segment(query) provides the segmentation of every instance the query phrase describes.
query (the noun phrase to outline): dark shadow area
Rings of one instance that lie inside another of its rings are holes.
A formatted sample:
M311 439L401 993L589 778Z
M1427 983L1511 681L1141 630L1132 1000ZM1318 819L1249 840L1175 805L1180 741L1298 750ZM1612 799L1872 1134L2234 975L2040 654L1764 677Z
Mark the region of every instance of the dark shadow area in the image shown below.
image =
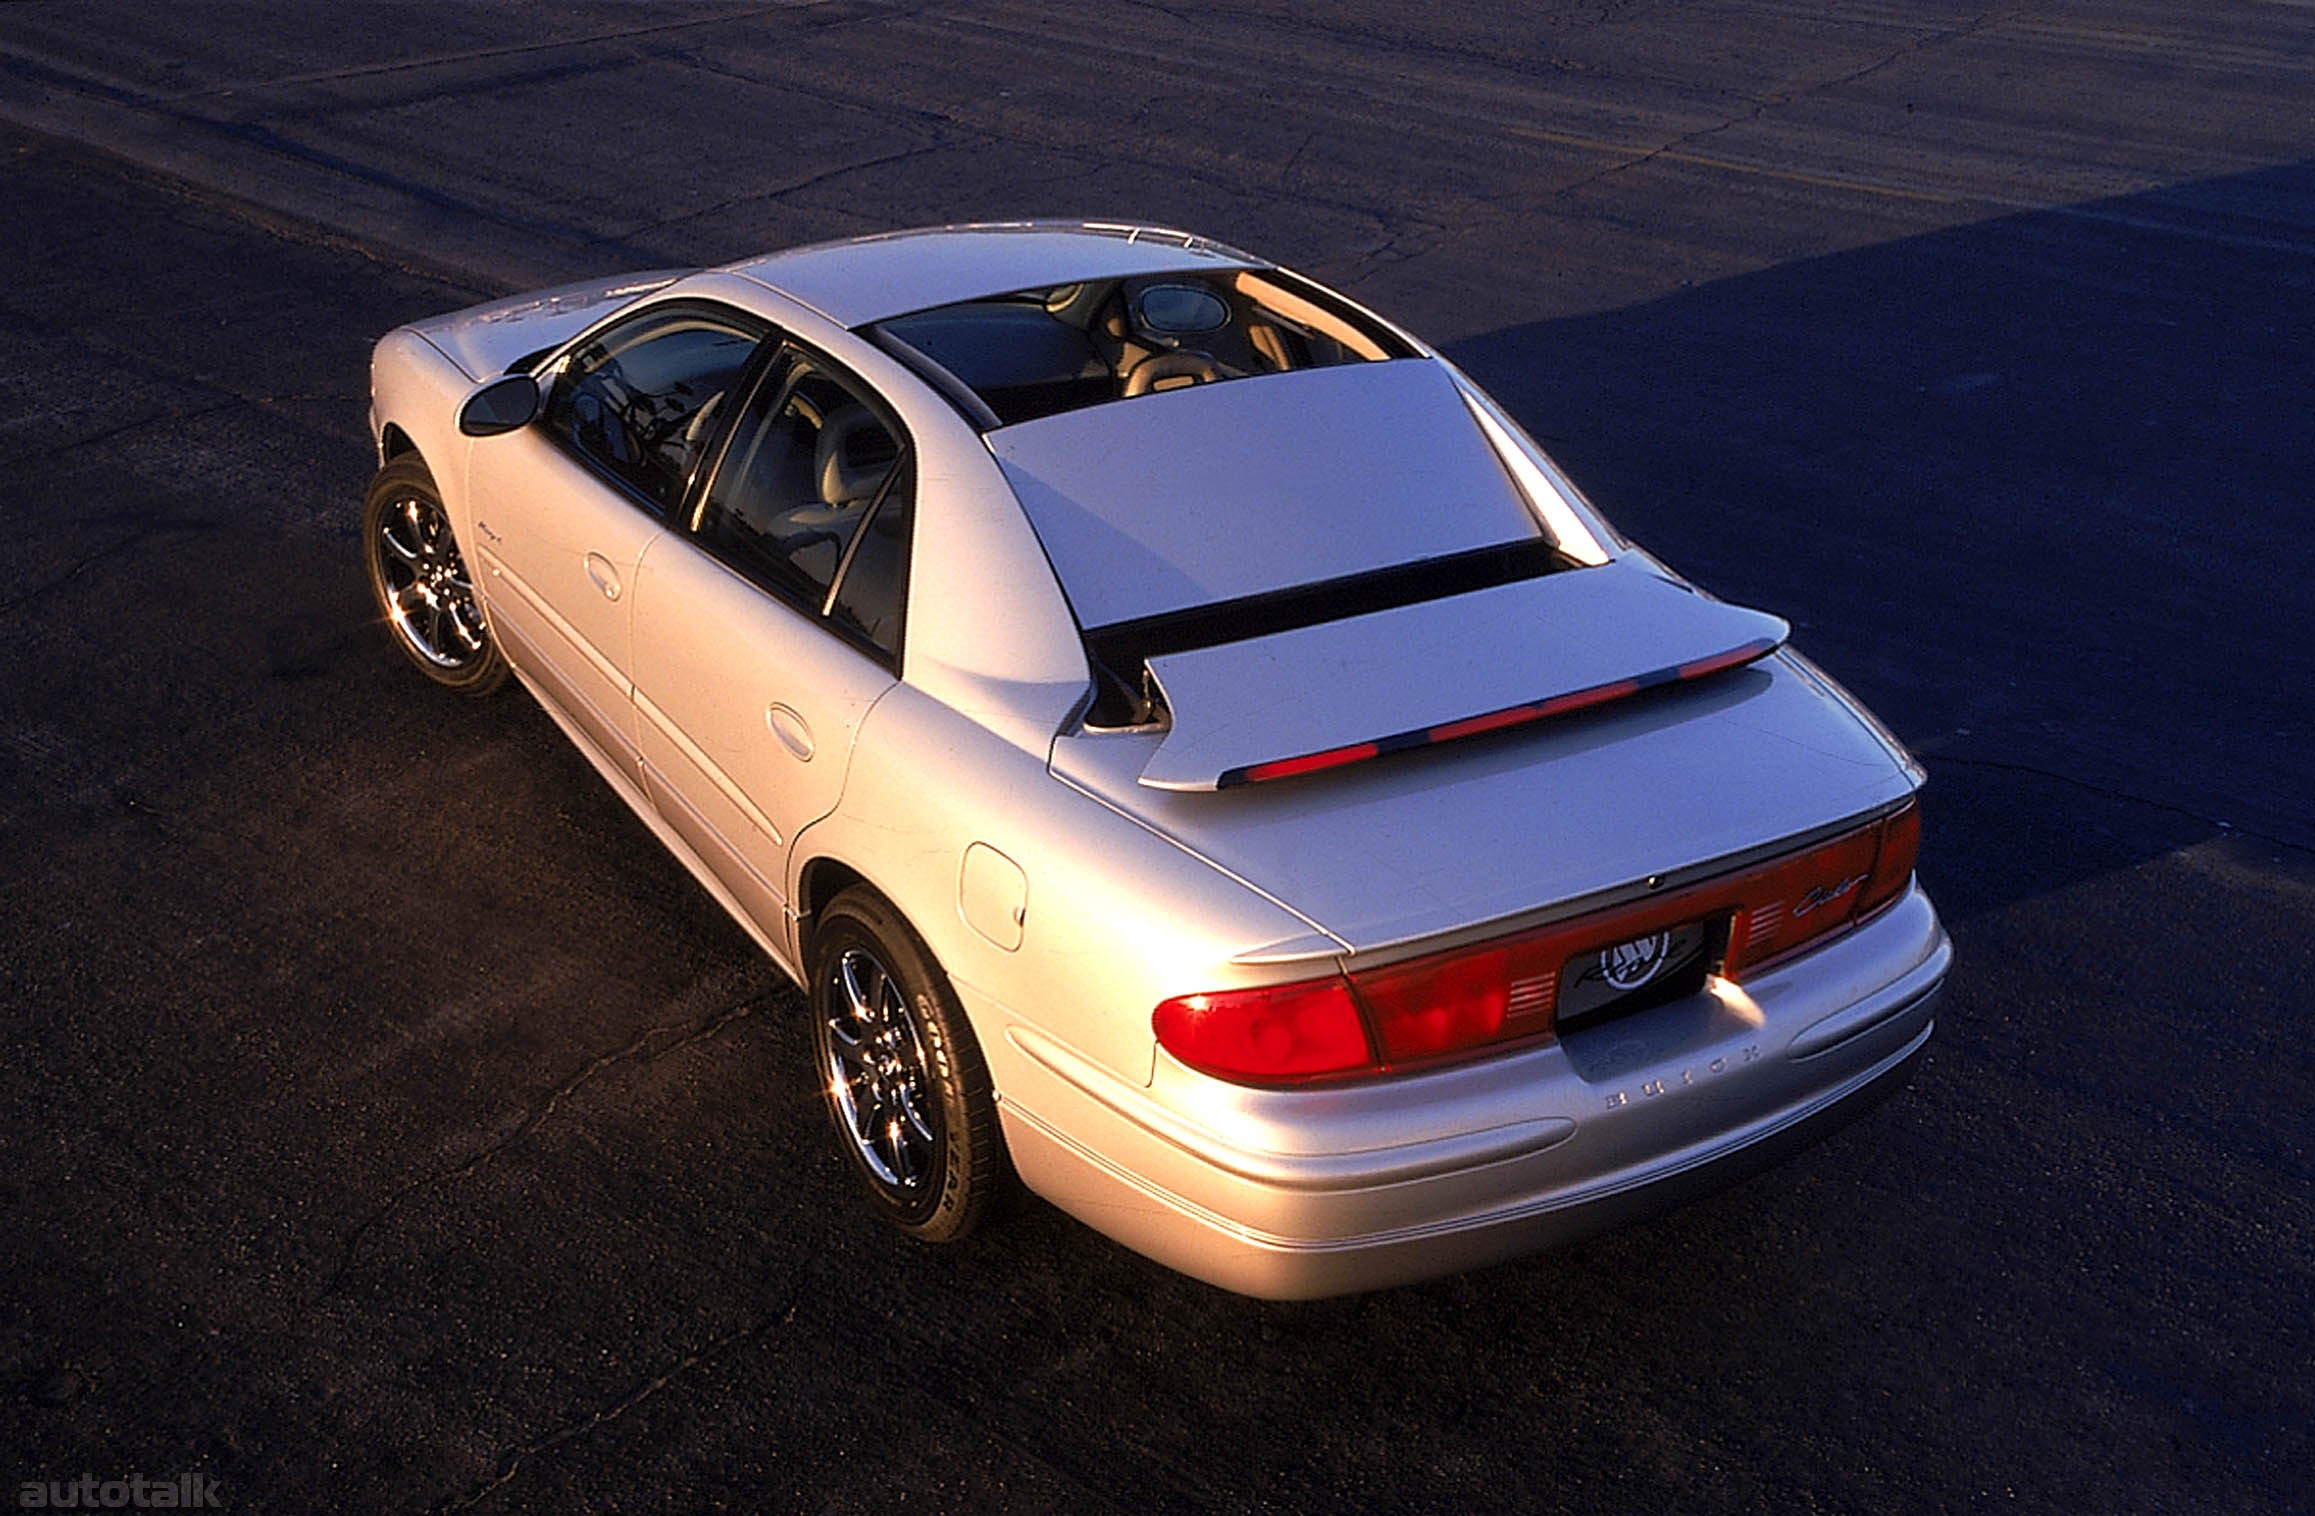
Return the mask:
M2024 213L1769 269L1625 309L1508 329L1459 344L1450 355L1513 410L1624 530L1717 594L1789 616L1797 645L1846 683L1922 754L1934 775L1927 870L1961 917L2232 829L2304 850L2315 846L2315 543L2308 472L2315 455L2315 165L2303 163L2074 207ZM1977 827L1963 798L1984 779L2006 798L2021 778L2037 788L2054 847L2009 847L2010 825ZM2008 865L1938 881L1940 855L1961 840Z

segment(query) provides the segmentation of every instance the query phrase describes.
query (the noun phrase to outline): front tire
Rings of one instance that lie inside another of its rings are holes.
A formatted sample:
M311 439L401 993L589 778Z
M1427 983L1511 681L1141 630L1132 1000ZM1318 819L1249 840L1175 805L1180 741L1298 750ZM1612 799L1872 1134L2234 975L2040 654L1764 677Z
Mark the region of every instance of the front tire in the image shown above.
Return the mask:
M842 893L823 911L815 939L811 1002L815 1045L823 1095L845 1152L890 1220L921 1240L944 1242L963 1238L978 1225L1009 1176L987 1067L949 985L905 921L879 897L857 888Z
M418 669L439 685L476 698L493 692L504 683L510 668L490 631L430 473L416 454L404 454L383 466L366 493L362 528L365 564L373 596L398 646Z

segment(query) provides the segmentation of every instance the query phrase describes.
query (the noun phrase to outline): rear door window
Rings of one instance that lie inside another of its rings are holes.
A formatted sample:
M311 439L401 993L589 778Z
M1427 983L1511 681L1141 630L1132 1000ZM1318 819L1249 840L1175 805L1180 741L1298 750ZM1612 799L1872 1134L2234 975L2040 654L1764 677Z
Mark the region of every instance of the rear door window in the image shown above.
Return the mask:
M746 404L700 503L696 532L701 544L741 574L892 660L898 656L915 480L905 436L884 408L870 402L866 388L818 357L790 349L769 365Z

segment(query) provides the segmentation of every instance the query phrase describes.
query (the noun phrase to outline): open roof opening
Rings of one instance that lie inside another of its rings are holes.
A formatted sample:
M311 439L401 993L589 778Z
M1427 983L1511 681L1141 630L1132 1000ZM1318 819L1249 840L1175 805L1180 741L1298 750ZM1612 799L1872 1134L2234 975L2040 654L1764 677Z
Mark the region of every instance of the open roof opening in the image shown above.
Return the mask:
M884 346L905 349L985 430L1163 391L1254 376L1412 356L1414 351L1391 330L1313 285L1278 270L1218 269L1077 282L945 305L878 322L869 330Z

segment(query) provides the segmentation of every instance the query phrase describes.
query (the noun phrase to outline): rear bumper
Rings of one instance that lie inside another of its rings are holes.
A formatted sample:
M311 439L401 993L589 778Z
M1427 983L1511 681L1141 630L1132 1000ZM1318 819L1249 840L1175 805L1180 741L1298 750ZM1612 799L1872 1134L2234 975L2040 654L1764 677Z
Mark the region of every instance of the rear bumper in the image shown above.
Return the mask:
M1239 1293L1274 1298L1309 1298L1370 1289L1468 1269L1547 1248L1647 1215L1736 1181L1825 1136L1900 1088L1927 1041L1952 949L1928 901L1916 888L1873 921L1740 988L1731 984L1536 1048L1438 1072L1321 1090L1249 1090L1196 1075L1162 1055L1150 1088L1125 1087L1019 1027L1006 1036L1003 1121L1016 1166L1030 1187L1107 1234L1175 1269Z

